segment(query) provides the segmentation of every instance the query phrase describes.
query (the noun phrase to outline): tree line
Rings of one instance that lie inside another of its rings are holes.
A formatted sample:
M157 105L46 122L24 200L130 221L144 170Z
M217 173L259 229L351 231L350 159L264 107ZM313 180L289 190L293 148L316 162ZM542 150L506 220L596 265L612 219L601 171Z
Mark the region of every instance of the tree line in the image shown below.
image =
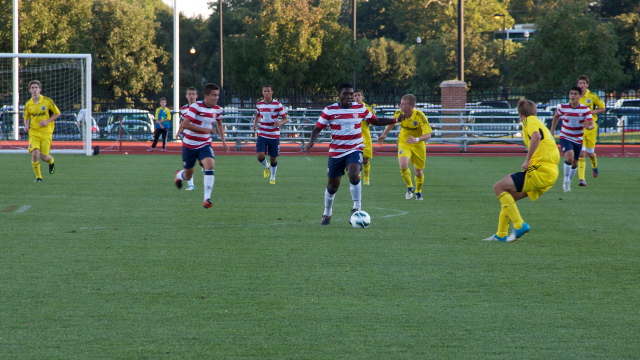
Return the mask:
M258 92L262 84L271 84L278 91L289 90L315 92L332 91L338 83L355 79L357 87L365 89L437 89L442 81L457 77L457 1L419 0L361 0L356 3L356 42L352 38L352 0L223 0L224 89L240 92ZM631 0L510 0L464 0L465 79L470 89L534 88L540 91L564 88L574 84L578 75L587 74L597 89L640 85L640 2ZM31 0L20 2L20 51L27 53L89 53L93 55L94 93L107 93L122 99L143 99L170 92L173 81L173 9L159 0ZM209 18L180 16L181 72L180 87L201 86L201 80L219 82L220 14L218 0L209 3L213 14ZM493 32L502 28L503 22L507 29L518 23L535 23L537 30L532 40L518 43L494 39ZM12 52L12 0L0 0L4 15L0 19L0 52ZM504 14L504 18L495 19L494 14Z

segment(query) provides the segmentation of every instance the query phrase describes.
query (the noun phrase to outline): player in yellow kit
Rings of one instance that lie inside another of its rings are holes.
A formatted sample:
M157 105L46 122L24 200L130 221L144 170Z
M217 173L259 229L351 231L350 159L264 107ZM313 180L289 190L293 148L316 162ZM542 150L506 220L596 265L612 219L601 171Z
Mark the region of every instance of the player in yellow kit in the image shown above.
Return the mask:
M526 197L534 201L553 186L557 179L558 175L559 152L553 136L543 123L535 116L537 111L536 105L532 101L521 98L518 104L518 111L522 126L524 142L528 150L526 158L522 166L523 171L508 175L494 185L494 192L501 204L501 209L498 222L498 232L484 241L505 241L509 242L517 240L530 230L530 226L523 221L515 202ZM513 232L507 236L510 222L513 223Z
M52 100L48 97L41 95L41 83L37 79L29 82L28 87L32 97L25 105L24 114L24 129L29 135L29 145L28 149L32 156L32 165L36 178L36 182L42 181L42 177L40 165L40 160L47 162L49 165L49 173L53 174L55 170L55 164L54 159L50 154L53 130L55 125L54 122L60 115L60 111Z
M586 164L585 158L588 155L590 159L592 169L593 177L598 177L599 173L595 148L598 130L597 120L598 116L596 115L606 111L605 104L596 94L588 90L589 84L589 78L585 75L580 75L577 80L577 85L582 91L579 101L590 108L593 117L594 129L584 129L583 145L578 162L578 168L579 186L586 186L585 176Z
M398 137L398 158L401 175L407 186L407 191L404 197L408 200L413 198L414 193L417 200L423 200L422 189L424 182L424 171L426 156L426 146L425 142L431 138L432 130L425 114L421 111L415 109L416 97L410 93L402 97L400 105L400 110L395 111L394 118L401 127L400 133ZM383 133L378 139L378 143L382 143L395 124L391 124L386 127ZM409 163L414 164L415 182L415 189L411 179L411 172L409 169Z
M369 123L366 121L361 121L361 132L364 146L366 147L363 150L363 170L364 174L363 185L370 185L370 177L371 165L370 160L373 157L372 142ZM371 107L367 104L363 102L364 96L362 90L357 89L354 90L353 101L359 104L363 105L374 115L376 114Z

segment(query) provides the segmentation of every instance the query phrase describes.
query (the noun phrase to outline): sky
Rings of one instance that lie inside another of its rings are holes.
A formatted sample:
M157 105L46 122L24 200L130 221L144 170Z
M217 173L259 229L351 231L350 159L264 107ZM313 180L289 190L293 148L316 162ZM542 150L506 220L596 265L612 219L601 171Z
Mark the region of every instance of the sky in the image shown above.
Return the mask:
M197 15L201 15L205 18L209 17L211 12L208 8L208 2L212 0L177 0L177 6L179 11L184 13L188 17L192 17ZM174 0L162 0L168 5L173 8Z

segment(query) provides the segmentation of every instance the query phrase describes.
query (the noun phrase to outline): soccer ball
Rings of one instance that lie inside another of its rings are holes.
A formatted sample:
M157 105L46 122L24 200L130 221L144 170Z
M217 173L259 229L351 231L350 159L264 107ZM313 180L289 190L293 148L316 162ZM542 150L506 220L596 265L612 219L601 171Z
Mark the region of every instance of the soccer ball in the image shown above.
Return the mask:
M350 218L350 224L351 224L353 228L361 229L362 228L367 228L370 224L371 223L371 219L368 213L360 210L353 213Z

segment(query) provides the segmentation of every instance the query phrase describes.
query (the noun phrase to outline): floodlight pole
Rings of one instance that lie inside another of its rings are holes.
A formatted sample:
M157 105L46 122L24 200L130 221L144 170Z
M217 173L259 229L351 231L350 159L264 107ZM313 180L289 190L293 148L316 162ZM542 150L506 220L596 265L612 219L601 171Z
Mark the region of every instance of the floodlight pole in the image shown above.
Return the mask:
M173 69L174 73L173 82L174 83L173 90L173 129L177 129L179 126L179 112L180 107L179 103L180 81L179 82L180 77L179 64L180 66L179 56L180 52L179 39L179 12L177 6L177 0L174 0L173 8L174 12L174 46L173 57L174 59L173 64L174 68Z
M20 92L19 85L19 62L18 57L13 57L13 79L12 77L13 85L13 136L14 140L19 140L19 115L20 111L19 102L19 96ZM19 0L13 0L13 54L19 54L19 13L18 9Z

